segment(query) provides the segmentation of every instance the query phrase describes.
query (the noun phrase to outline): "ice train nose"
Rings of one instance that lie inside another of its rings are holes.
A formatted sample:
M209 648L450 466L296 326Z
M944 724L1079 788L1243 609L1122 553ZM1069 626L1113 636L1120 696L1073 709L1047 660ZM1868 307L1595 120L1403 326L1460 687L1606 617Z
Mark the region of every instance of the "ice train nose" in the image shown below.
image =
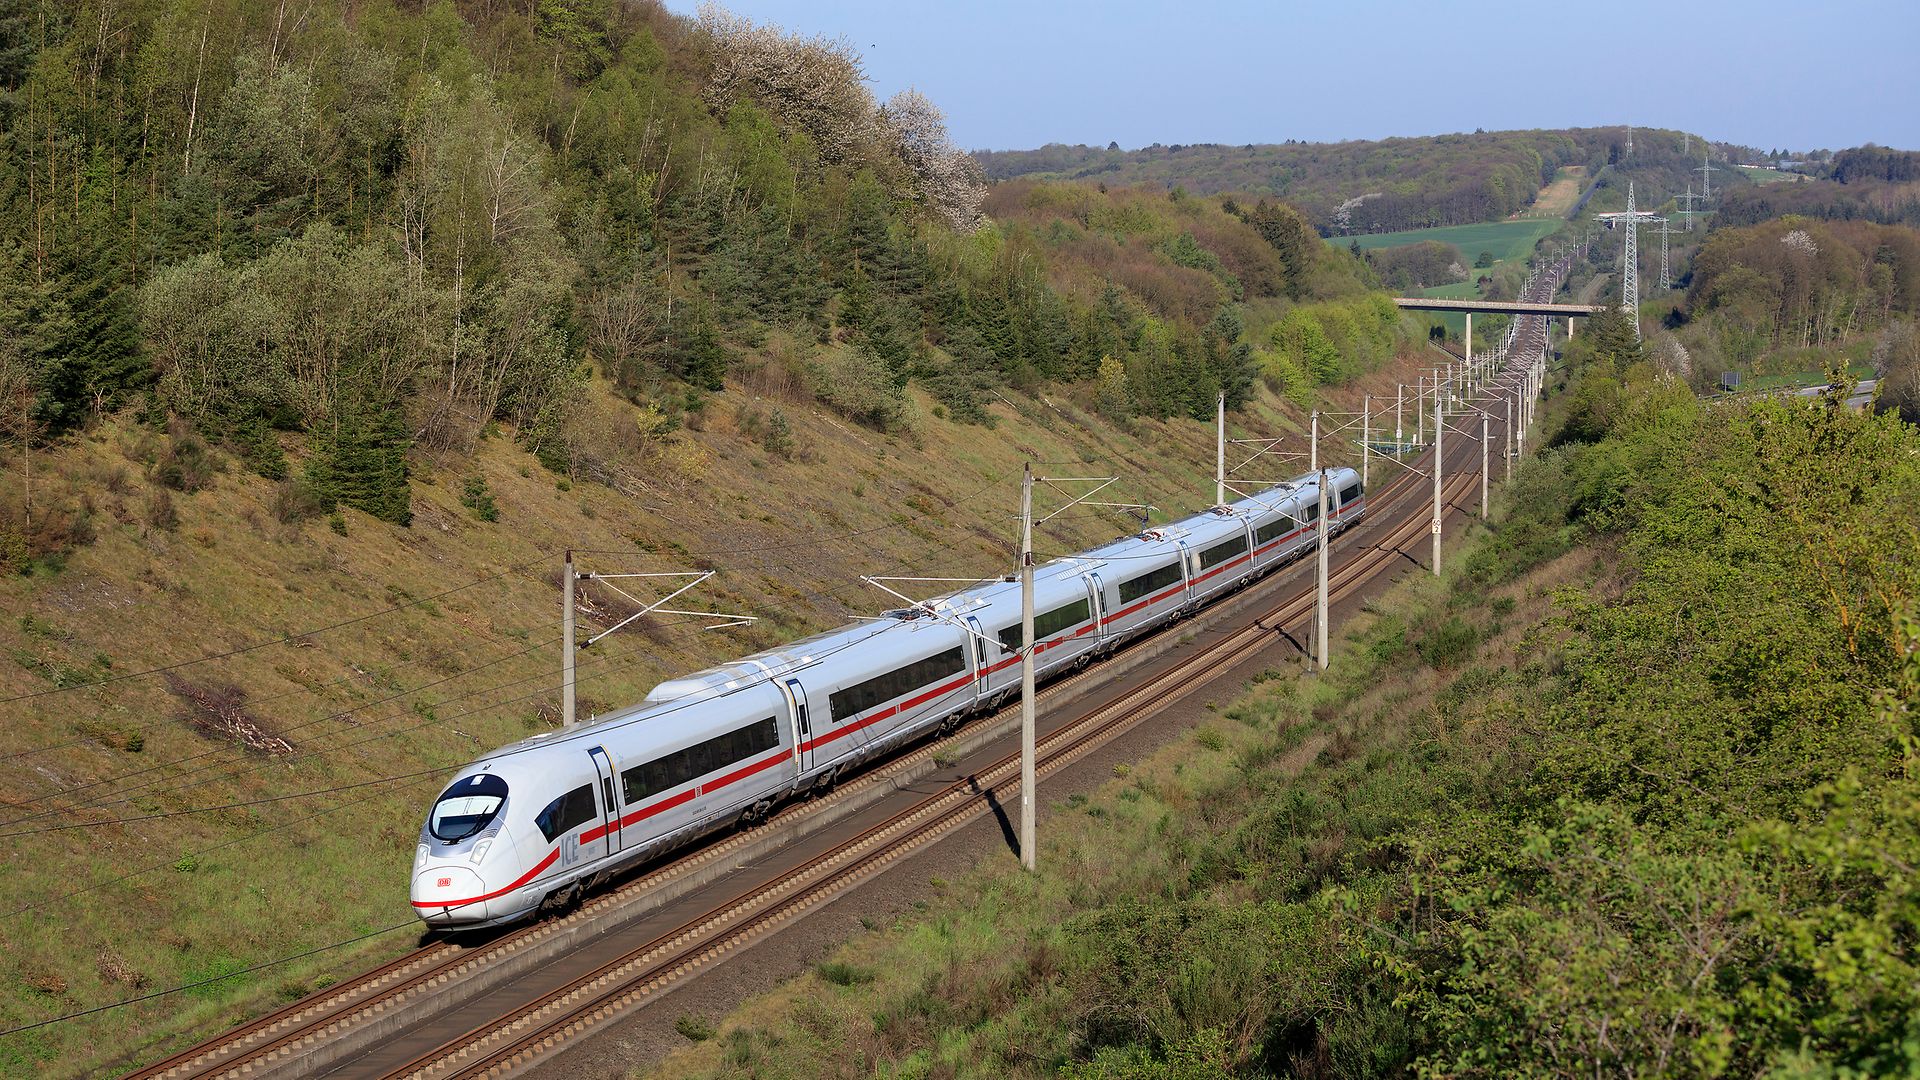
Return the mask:
M412 905L417 915L430 924L443 925L484 921L488 916L485 883L478 873L465 867L449 866L429 867L415 876L411 890Z

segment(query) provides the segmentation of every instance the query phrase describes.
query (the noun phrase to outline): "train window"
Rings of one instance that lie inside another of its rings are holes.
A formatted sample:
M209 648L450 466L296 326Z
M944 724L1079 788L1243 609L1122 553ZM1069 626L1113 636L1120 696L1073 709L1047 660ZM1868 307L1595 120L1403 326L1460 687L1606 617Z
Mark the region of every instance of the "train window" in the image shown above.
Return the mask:
M1256 538L1258 543L1263 544L1281 537L1297 529L1299 525L1289 516L1283 515L1262 526L1257 531Z
M1200 555L1199 564L1201 569L1209 569L1246 552L1248 547L1245 535L1242 534L1203 550Z
M501 777L488 773L462 778L451 785L434 805L429 818L429 831L434 837L449 843L464 839L479 832L493 820L506 799L509 787Z
M597 814L591 783L577 788L555 799L536 816L536 824L550 843L561 835L594 819Z
M830 694L830 711L835 720L844 719L927 686L943 678L966 670L962 650L956 647L933 655Z
M1120 583L1119 594L1122 603L1127 603L1180 581L1182 577L1180 565L1176 562L1142 575Z
M1316 494L1314 499L1306 505L1303 517L1303 521L1310 524L1317 521L1319 517L1319 510L1318 495Z
M717 771L778 746L779 734L775 718L769 717L759 721L714 737L662 757L628 769L622 773L623 794L626 804L630 805L701 776Z
M1340 497L1342 506L1347 505L1360 497L1361 489L1359 485L1355 484L1342 489Z
M1041 640L1090 620L1091 612L1089 601L1084 598L1035 616L1035 638ZM998 636L1003 650L1007 652L1016 652L1021 646L1021 626L1017 623L1002 630Z

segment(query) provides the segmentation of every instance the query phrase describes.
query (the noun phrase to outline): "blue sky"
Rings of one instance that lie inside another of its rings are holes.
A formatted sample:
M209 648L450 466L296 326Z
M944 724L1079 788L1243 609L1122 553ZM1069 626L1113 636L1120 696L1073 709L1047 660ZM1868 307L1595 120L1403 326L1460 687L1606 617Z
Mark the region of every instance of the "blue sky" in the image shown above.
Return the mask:
M1012 0L937 4L895 0L730 0L729 9L791 31L846 37L862 54L877 96L915 86L945 109L955 141L968 148L1028 148L1051 142L1107 144L1318 141L1460 131L1620 124L1676 128L1763 148L1839 148L1869 142L1920 150L1920 0L1872 0L1577 4L1386 0L1309 4L1231 0L1179 4ZM695 0L667 0L670 9L691 14Z

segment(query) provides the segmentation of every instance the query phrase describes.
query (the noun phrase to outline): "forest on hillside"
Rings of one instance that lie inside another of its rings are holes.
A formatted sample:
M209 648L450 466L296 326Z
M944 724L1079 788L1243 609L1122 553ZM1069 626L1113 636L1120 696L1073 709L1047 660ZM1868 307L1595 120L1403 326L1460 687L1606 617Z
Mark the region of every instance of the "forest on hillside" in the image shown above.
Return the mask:
M982 423L996 387L1098 383L1102 409L1116 416L1207 414L1218 391L1238 406L1259 371L1248 307L1330 299L1362 290L1363 267L1301 240L1312 232L1278 203L1237 213L1090 189L1058 198L1110 205L1108 242L1073 242L1006 193L990 206L976 165L951 145L938 106L912 90L877 101L849 44L756 25L712 5L685 19L651 3L343 0L95 0L68 6L17 0L0 11L0 313L0 437L32 449L124 408L202 432L283 487L282 511L295 519L346 505L406 525L413 452L465 452L497 424L559 473L592 477L620 447L586 389L599 378L668 427L727 382L742 356L769 353L829 409L881 431L911 424L910 382L921 384L953 419ZM32 516L30 506L0 509L12 564L72 541L54 515Z
M976 151L974 155L991 181L1036 175L1117 184L1150 183L1200 194L1247 193L1282 198L1304 210L1324 235L1397 231L1498 220L1526 209L1562 166L1584 166L1597 186L1606 186L1605 167L1626 161L1643 187L1639 205L1653 206L1684 190L1708 149L1706 141L1672 130L1613 127L1472 133L1327 143L1289 142L1238 147L1209 144L1154 146L1132 151L1056 144L1030 151ZM1716 181L1740 186L1740 179Z
M1840 151L1798 183L1750 186L1730 192L1721 204L1719 219L1724 224L1747 225L1790 214L1833 220L1863 220L1920 227L1920 152L1893 150L1872 145Z

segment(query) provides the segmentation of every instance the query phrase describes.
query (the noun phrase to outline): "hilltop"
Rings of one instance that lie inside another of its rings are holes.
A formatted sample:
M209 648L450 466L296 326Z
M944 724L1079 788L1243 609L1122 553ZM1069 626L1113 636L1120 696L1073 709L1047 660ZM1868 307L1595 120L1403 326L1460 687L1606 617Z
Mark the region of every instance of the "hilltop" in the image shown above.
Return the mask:
M1054 144L1035 150L977 151L973 155L991 181L1038 177L1116 184L1154 184L1198 194L1228 193L1279 197L1301 208L1325 235L1363 234L1495 221L1529 210L1542 188L1552 185L1563 167L1579 167L1590 185L1605 187L1607 166L1628 160L1642 189L1638 205L1652 208L1686 189L1709 144L1698 136L1664 129L1633 129L1629 152L1627 127L1464 133L1332 143L1287 142L1234 147L1215 144L1153 146L1131 151ZM1741 185L1748 182L1729 170L1715 184ZM1710 151L1723 164L1729 149L1722 145Z

